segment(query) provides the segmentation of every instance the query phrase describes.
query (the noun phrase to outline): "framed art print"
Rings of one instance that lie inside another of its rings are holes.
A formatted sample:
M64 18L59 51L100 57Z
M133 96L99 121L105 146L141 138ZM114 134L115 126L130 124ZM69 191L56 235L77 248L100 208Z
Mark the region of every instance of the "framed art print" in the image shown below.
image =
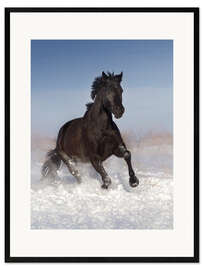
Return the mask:
M6 161L5 194L5 262L199 262L199 12L198 8L5 8L5 114L6 143L5 156Z

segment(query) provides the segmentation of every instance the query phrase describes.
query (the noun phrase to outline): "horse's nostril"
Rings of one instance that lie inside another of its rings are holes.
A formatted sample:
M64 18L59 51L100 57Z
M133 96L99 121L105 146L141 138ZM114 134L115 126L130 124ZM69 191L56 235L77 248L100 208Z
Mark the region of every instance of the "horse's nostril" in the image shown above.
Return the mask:
M114 112L118 119L119 118L123 115L123 114L125 110L123 106L115 106L114 108Z
M125 110L124 107L121 107L119 110L121 114L123 114Z
M124 107L119 107L118 110L120 114L123 114L125 110Z

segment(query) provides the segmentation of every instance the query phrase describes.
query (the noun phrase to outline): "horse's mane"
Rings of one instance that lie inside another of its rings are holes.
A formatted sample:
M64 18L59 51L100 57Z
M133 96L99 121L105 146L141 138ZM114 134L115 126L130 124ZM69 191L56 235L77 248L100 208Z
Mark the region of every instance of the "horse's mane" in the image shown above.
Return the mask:
M86 111L84 115L85 117L94 103L92 102L90 102L86 104Z
M91 98L94 100L95 97L100 89L105 86L106 82L106 81L101 75L100 77L96 77L92 84ZM114 77L114 71L113 73L107 72L108 78L109 79L114 79L115 75Z
M92 106L92 105L95 103L91 102L86 104L87 110L88 112Z

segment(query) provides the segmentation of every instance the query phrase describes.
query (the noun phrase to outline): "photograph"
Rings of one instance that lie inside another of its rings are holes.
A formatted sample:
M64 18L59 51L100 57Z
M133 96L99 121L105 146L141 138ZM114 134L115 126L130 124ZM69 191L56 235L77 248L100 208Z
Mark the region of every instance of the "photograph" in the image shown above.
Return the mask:
M173 229L173 40L31 40L31 113L32 125L31 198L31 229Z
M183 8L167 7L142 8L112 7L96 8L7 7L5 11L5 209L5 262L89 262L93 263L156 262L199 262L199 8Z

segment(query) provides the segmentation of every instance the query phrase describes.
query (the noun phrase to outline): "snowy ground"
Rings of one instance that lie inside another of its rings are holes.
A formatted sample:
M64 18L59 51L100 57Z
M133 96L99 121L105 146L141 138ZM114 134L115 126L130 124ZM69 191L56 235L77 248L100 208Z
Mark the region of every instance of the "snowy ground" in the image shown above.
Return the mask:
M31 188L31 228L34 229L173 229L173 189L172 166L173 161L172 144L172 138L168 135L162 135L158 136L149 136L138 141L133 138L128 138L128 145L132 155L132 161L136 174L140 181L140 185L136 188L131 188L128 183L129 178L127 168L124 160L113 157L104 162L104 166L112 180L112 186L107 190L101 189L101 184L100 177L89 164L79 164L79 169L83 179L82 184L77 184L75 180L63 165L59 173L62 180L55 184L45 181L40 181L40 172L42 163L46 152L53 142L44 138L32 138L32 165Z

